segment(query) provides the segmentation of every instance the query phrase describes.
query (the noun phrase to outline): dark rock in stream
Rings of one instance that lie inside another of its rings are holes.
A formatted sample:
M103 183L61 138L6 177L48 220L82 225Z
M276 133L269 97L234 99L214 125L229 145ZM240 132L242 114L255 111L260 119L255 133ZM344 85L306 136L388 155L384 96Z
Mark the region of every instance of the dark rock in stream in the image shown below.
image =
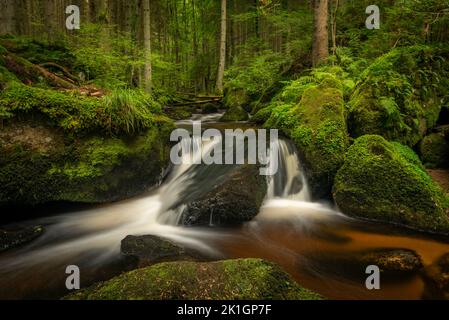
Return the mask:
M183 246L166 239L152 235L145 235L143 236L127 236L121 243L121 251L124 256L130 258L130 260L134 260L138 267L143 267L162 262L179 261L204 261L211 260L200 253L192 249Z
M224 181L213 187L210 191L203 195L198 199L188 204L182 215L181 221L183 225L205 225L222 226L235 225L252 220L257 215L265 197L267 190L267 184L265 176L260 175L259 166L255 165L241 165L228 175Z
M424 274L425 287L423 295L423 299L442 299L449 300L449 253L447 253L442 256L433 264L426 268Z
M34 240L43 234L44 230L43 226L31 226L33 227L20 228L0 229L0 252L15 248L28 243Z
M401 280L402 278L412 276L416 274L424 267L420 256L411 250L394 248L379 249L367 250L349 253L334 253L320 257L318 253L310 255L316 264L315 269L338 278L347 278L359 282L365 280L367 275L365 273L367 266L374 265L379 267L382 277L392 281Z

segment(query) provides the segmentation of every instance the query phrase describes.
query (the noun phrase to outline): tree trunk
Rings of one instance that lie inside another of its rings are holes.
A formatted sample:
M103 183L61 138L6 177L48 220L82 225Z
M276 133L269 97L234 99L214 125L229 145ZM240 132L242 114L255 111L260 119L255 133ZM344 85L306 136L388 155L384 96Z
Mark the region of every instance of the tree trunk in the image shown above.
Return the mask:
M332 17L332 51L333 55L336 55L337 47L336 34L337 36L337 17L339 6L339 0L333 0L333 6L336 8L333 8Z
M314 67L318 65L321 61L325 60L328 56L329 46L328 42L329 38L328 33L328 0L313 0L314 10L314 29L313 38L312 59L312 63Z
M227 0L221 0L221 32L220 49L220 53L218 73L217 77L216 88L217 92L221 94L223 91L223 81L225 68L226 54L226 48L227 26Z
M15 34L16 32L15 8L15 4L16 5L14 0L3 0L5 1L0 1L0 34Z
M145 62L144 71L144 75L145 91L150 93L152 89L152 75L151 52L151 27L150 20L151 22L150 7L150 0L143 0L143 8L144 42Z

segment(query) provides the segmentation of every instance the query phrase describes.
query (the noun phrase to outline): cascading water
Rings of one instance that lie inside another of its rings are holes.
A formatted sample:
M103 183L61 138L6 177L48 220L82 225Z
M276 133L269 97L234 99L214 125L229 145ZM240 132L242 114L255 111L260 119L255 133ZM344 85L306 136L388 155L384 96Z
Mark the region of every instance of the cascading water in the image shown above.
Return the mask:
M267 198L268 200L278 198L307 201L307 203L311 199L309 190L306 179L294 146L290 141L282 140L278 140L277 145L278 155L277 154L278 164L278 170L276 174L272 176L268 176L268 185ZM275 160L273 155L270 149L270 164L272 164Z

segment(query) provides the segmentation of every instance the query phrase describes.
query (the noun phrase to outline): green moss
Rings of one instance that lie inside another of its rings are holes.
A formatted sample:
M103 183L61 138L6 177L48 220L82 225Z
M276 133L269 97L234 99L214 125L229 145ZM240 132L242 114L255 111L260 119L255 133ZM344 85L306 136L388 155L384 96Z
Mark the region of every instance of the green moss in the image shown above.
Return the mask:
M432 232L449 233L449 220L446 213L449 204L441 189L436 184L417 160L416 155L412 155L413 151L406 147L386 141L382 136L368 135L358 138L348 151L345 162L336 175L333 191L334 198L341 211L348 215L404 225L409 227Z
M264 124L271 116L272 112L272 108L269 106L259 110L251 119L251 122L258 124Z
M355 138L367 134L374 134L381 135L387 139L397 141L410 146L415 146L422 138L427 130L435 126L442 106L447 98L447 85L446 80L449 75L449 64L444 62L449 55L449 51L430 47L417 46L413 47L398 48L379 58L361 74L361 80L352 94L350 103L349 124L350 132Z
M248 114L245 110L238 106L233 106L224 114L220 120L226 122L241 121L245 121L249 119L249 115Z
M238 260L229 260L210 263L176 262L158 264L151 267L137 270L127 273L108 281L70 295L66 299L83 300L203 300L209 299L214 300L239 300L243 299L256 300L266 299L313 300L323 299L320 295L301 287L287 274L274 264L257 259L242 259Z
M52 201L64 201L93 203L120 200L135 195L157 183L168 160L169 153L168 142L169 133L173 128L172 122L162 123L142 134L122 139L96 136L79 139L74 142L44 152L32 149L17 143L13 148L0 145L1 150L0 163L0 205L13 204L34 204ZM52 137L53 141L58 138Z
M160 120L160 108L146 95L137 91L125 90L115 91L101 99L87 97L77 94L63 93L52 90L26 86L19 83L9 83L6 89L0 93L0 110L5 110L11 115L19 116L37 114L43 115L50 120L53 126L61 128L65 131L77 134L85 134L95 131L102 131L107 133L118 134L122 133L131 134L146 130L156 125Z
M444 168L449 166L449 141L445 139L444 134L440 133L434 133L427 136L421 141L420 146L420 151L423 163L426 167L431 168Z

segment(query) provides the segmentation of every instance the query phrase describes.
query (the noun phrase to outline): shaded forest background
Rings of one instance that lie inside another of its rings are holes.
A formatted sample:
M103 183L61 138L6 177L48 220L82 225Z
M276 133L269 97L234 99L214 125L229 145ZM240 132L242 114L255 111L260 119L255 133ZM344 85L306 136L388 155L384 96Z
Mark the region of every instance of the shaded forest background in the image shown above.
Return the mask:
M178 92L201 93L216 93L217 72L220 54L220 32L221 0L152 0L147 2L140 0L129 1L119 0L1 0L0 29L2 34L22 35L63 47L67 45L78 58L74 68L84 72L87 79L93 79L104 87L132 87L141 86L145 63L145 25L149 24L151 28L151 47L152 87L162 95L173 95ZM245 86L251 95L258 95L283 79L295 77L311 66L311 57L313 30L313 1L293 0L227 0L226 65L226 86ZM365 26L366 14L364 9L374 1L329 0L329 50L335 59L355 56L369 60L395 47L424 43L449 41L448 0L375 1L381 9L381 30L367 30ZM65 26L66 15L65 8L71 4L79 5L81 12L81 30L68 31ZM150 22L144 15L144 4L150 4Z

